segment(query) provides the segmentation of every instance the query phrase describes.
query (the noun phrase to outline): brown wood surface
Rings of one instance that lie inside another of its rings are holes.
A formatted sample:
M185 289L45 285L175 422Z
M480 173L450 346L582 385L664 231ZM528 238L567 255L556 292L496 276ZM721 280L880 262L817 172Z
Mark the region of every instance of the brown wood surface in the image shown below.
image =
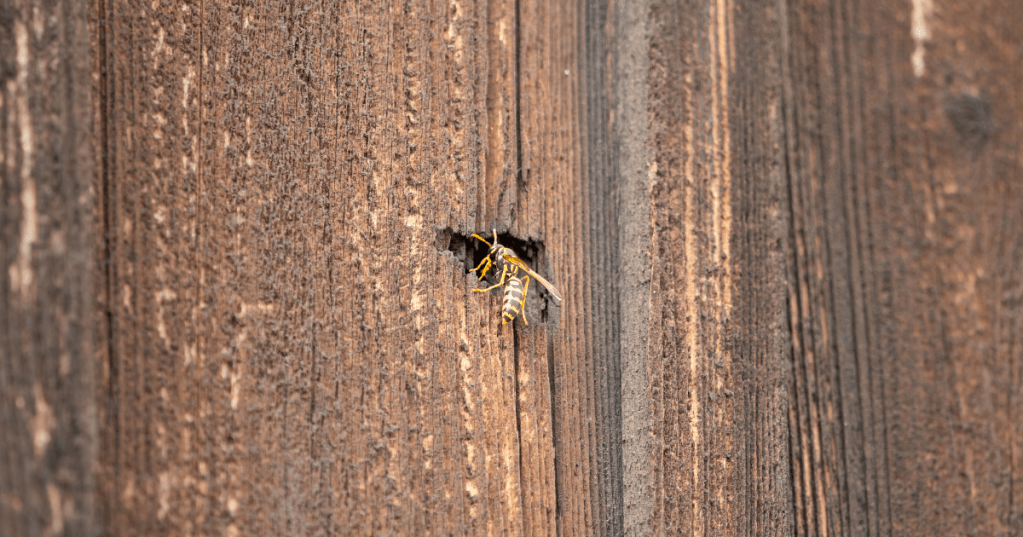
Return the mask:
M578 192L578 136L571 119L578 109L573 87L549 70L531 70L530 128L518 122L517 16L511 3L504 12L473 2L297 4L282 2L250 5L96 2L97 105L108 119L96 133L107 156L101 177L110 262L105 275L110 339L103 362L101 485L105 520L112 532L267 534L476 534L556 532L555 471L565 476L561 517L568 528L587 528L591 450L583 329L584 293L569 278L572 256L583 248L571 207ZM500 296L470 294L476 282L450 247L471 233L514 226L516 237L548 245L538 268L562 286L567 304L544 324L531 303L531 325L500 325ZM556 36L559 20L554 12L535 25L536 64L573 61L574 35ZM535 153L532 173L519 178L518 152L528 145ZM554 439L566 446L564 457L554 458ZM520 128L536 138L519 146ZM551 414L552 392L563 408Z
M244 2L92 0L85 4L12 2L0 5L2 183L0 301L0 532L4 535L913 535L1023 535L1023 276L1023 161L1020 152L1023 13L1010 3L918 0L544 2L539 0ZM500 323L501 295L470 292L484 283L469 274L493 228L559 288L566 300L558 307L531 281L525 322Z
M75 2L12 2L0 4L0 268L0 515L0 535L98 535L100 530L95 497L97 456L96 369L93 357L95 261L93 256L97 227L93 221L92 162L89 97L88 40L85 6Z
M785 260L783 247L787 223L781 91L780 5L769 2L687 2L680 4L652 0L644 7L650 14L630 31L647 37L636 56L645 55L643 66L626 65L621 84L638 75L646 78L641 110L625 109L638 133L623 131L624 144L634 135L644 141L622 171L632 177L621 197L633 196L633 210L647 213L634 219L630 242L640 242L622 257L642 260L632 265L630 296L622 302L648 301L639 307L647 317L638 322L634 355L624 368L626 529L636 535L787 535L792 533L792 490L788 460L787 407L790 373L785 301ZM629 107L633 89L621 93L622 107Z
M1023 439L1023 307L1023 190L1021 68L1023 11L1007 2L916 2L908 3L794 2L788 12L785 113L792 228L789 304L793 335L795 389L790 401L794 485L798 535L1023 535L1023 499L1020 494Z

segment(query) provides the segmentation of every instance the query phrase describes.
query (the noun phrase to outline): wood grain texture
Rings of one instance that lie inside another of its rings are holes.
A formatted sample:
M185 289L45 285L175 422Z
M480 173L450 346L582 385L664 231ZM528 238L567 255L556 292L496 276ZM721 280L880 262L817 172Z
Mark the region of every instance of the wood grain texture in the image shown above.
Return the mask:
M105 119L95 135L107 158L99 179L108 258L103 298L110 340L104 351L103 498L108 527L170 532L588 533L598 522L612 535L621 521L616 354L613 267L606 252L612 184L607 158L585 161L588 132L607 137L607 110L587 123L579 5L538 3L178 4L144 8L129 3L96 1L95 7L96 107ZM452 238L493 229L534 246L534 267L557 284L567 299L560 308L540 298L535 281L526 307L531 324L500 325L498 296L469 294L475 281L450 249ZM607 100L606 88L596 84L591 97ZM600 177L590 189L588 166Z
M496 298L469 295L473 280L443 242L445 228L464 234L477 231L478 187L485 169L486 11L473 3L167 3L96 2L97 106L108 119L96 135L106 157L100 178L109 262L105 275L110 340L104 357L101 480L105 524L112 534L451 534L520 533L523 521L512 326L500 326Z
M99 535L95 504L97 442L93 329L94 287L93 250L96 239L93 206L87 41L86 7L75 2L15 2L0 5L0 222L0 457L0 534L13 537L43 535Z
M295 5L168 4L149 8L118 2L95 2L96 107L106 119L95 135L107 158L99 178L107 240L104 302L110 341L104 352L102 484L107 527L173 533L587 533L595 510L608 510L594 464L613 472L602 450L614 449L618 430L593 418L596 391L614 387L589 345L593 284L583 278L592 247L585 232L578 46L578 14L573 5L440 3ZM532 295L526 310L532 326L500 324L498 296L469 294L476 283L449 249L452 238L493 228L538 246L534 267L557 283L567 298L560 309Z
M0 255L0 428L0 529L4 535L378 535L1019 535L1023 524L1023 346L1023 221L1020 12L1008 3L922 0L907 3L701 0L620 2L464 1L207 2L91 0L87 7L57 2L0 6L0 169ZM501 293L472 293L481 284L469 270L491 228L558 286L566 300L557 306L532 281L523 321L501 324Z
M581 133L583 140L583 193L586 210L583 223L589 246L586 270L589 276L590 297L588 305L591 325L588 338L592 360L593 409L595 456L593 463L596 511L593 530L596 535L622 535L624 527L622 367L623 351L620 267L623 259L619 230L621 210L618 192L620 181L615 164L614 121L614 81L612 71L614 44L614 6L606 2L579 3L580 35L576 38L580 56L578 92L582 100Z
M555 448L551 406L550 364L546 330L540 328L515 334L518 391L517 396L521 453L521 481L523 518L522 535L558 535L557 492L555 469Z
M530 320L544 314L550 325L545 331L546 343L540 349L547 348L549 365L551 438L554 442L553 473L547 480L556 490L543 492L556 498L556 528L543 526L544 530L563 535L619 533L621 516L620 481L617 472L621 437L616 375L618 346L605 336L619 314L614 306L613 268L607 263L608 252L614 250L607 233L613 229L614 213L606 212L613 204L611 170L606 160L587 158L594 149L610 154L606 141L607 89L602 83L590 88L588 65L605 60L607 55L581 46L593 32L602 32L602 13L586 13L582 3L556 3L523 0L516 3L517 83L517 170L513 181L504 180L502 174L487 174L488 201L499 204L480 212L496 219L482 223L481 228L495 227L523 240L533 240L544 246L534 266L554 282L566 298L560 306L534 300L527 307ZM531 340L530 329L515 325L526 337L520 341ZM546 462L523 459L523 467ZM526 358L520 345L518 353L520 363ZM504 92L502 88L489 87L487 92Z
M637 535L784 535L793 532L787 420L790 376L785 295L785 242L787 225L781 89L781 45L779 29L785 7L773 2L651 2L644 9L622 8L617 80L623 86L616 109L619 132L623 216L622 249L622 317L630 355L623 359L623 383L626 532Z
M791 2L787 27L785 112L793 225L790 297L796 388L791 404L798 535L923 535L942 534L1019 535L1023 524L1020 496L1021 325L1020 276L1023 220L1019 122L1020 106L1020 11L996 2L916 2L901 4L871 2Z

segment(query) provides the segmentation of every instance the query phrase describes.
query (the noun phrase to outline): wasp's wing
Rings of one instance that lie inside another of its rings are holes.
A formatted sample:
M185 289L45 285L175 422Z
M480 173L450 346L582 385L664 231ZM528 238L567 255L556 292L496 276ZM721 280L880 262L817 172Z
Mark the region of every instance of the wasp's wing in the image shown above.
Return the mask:
M504 257L507 261L515 265L519 268L523 270L532 277L541 283L554 298L555 298L559 304L563 299L559 291L555 287L555 286L531 269L519 258L505 254Z

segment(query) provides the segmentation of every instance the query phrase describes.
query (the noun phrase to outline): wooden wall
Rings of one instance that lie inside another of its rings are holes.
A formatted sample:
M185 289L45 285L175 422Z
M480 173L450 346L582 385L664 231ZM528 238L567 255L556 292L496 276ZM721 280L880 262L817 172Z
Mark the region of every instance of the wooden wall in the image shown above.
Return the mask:
M840 0L575 2L435 0L318 2L20 1L0 5L0 258L0 532L4 535L937 535L1020 535L1023 527L1023 121L1023 12L1006 2ZM500 292L480 295L473 268L493 230L558 287L566 299L558 306L532 281L525 322L500 323Z

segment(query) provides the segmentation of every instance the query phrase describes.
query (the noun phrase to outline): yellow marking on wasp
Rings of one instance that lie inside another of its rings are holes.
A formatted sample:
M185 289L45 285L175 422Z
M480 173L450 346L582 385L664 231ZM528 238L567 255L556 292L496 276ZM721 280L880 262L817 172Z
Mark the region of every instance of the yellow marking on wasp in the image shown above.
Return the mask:
M499 283L485 289L473 289L473 292L479 292L477 293L487 292L500 286L504 284L506 279L508 275L508 270L506 265L502 271L502 275Z
M528 326L528 321L525 314L525 299L528 288L529 276L527 275L520 279L515 276L517 270L513 266L512 272L505 290L505 303L503 307L503 314L505 319L503 324L514 320L515 316L521 313L524 324ZM521 294L518 298L513 295L519 293L518 285L522 286ZM515 314L508 314L509 310Z
M528 290L529 279L530 277L528 275L523 278L523 293L521 301L523 308L522 317L524 324L528 326L528 322L526 318L525 311L525 303L524 305L526 294Z

